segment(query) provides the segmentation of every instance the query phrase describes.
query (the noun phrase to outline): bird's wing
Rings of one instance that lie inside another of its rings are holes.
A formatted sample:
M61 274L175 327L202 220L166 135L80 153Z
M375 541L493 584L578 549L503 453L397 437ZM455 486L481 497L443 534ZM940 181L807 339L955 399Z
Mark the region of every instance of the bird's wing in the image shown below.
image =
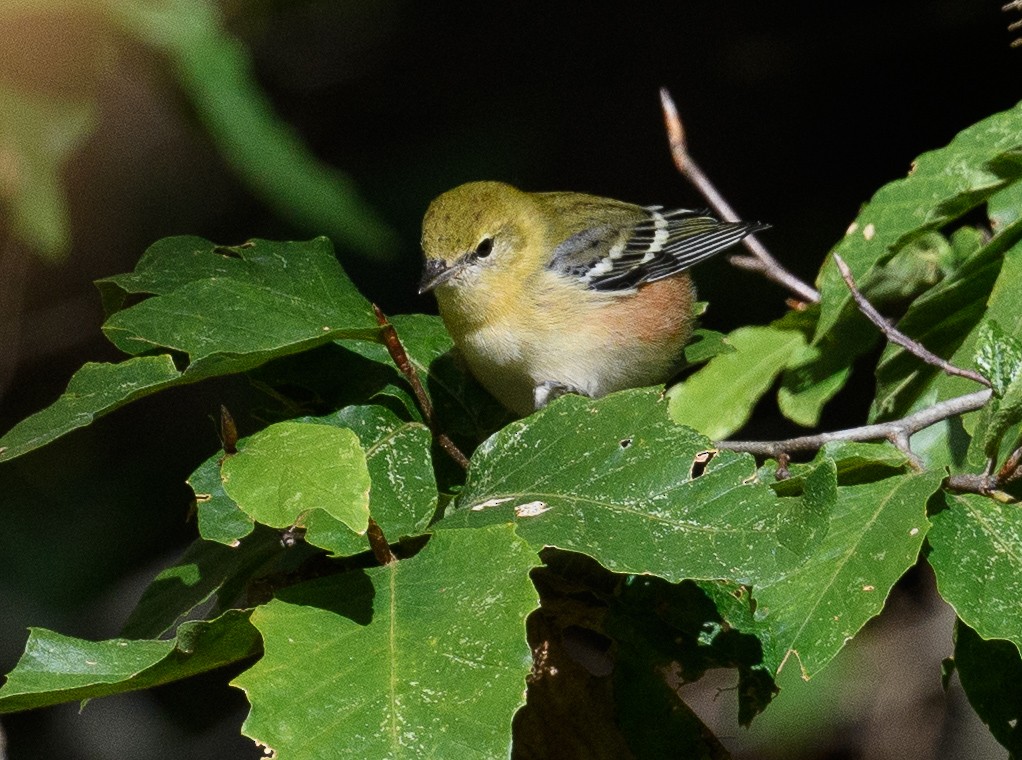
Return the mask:
M661 207L644 207L642 216L626 225L611 225L583 229L558 245L553 253L550 266L553 270L579 277L590 289L612 291L632 290L639 285L672 276L732 246L751 233L769 226L759 223L737 222L721 222L704 211L678 209L664 212Z

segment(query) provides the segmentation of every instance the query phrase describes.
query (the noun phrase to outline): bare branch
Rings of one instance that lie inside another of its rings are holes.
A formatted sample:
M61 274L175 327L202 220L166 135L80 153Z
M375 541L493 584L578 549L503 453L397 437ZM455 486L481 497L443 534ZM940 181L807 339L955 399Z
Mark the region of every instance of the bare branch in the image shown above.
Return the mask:
M991 384L989 380L973 370L960 368L931 352L919 343L898 330L886 320L862 294L857 287L849 267L838 254L834 254L833 258L859 309L884 335L887 340L900 346L923 361L942 370L947 374L966 378L989 388Z
M834 441L860 441L889 440L897 445L906 441L909 436L932 425L955 416L979 409L986 404L992 392L986 389L944 401L898 420L777 441L721 441L714 444L720 449L751 453L756 455L777 457L795 451L817 450L827 443Z
M432 405L422 385L415 368L409 359L396 331L380 308L373 304L374 313L382 331L382 338L392 359L410 384L426 423L440 447L457 463L467 470L468 460L452 440L439 429Z
M987 497L1002 503L1013 503L1017 501L1016 497L1000 489L1002 484L995 476L989 475L967 474L955 474L947 477L943 482L943 486L951 491L959 493L971 493Z
M669 145L674 162L678 170L699 192L718 216L724 221L739 222L739 217L705 174L688 153L684 129L674 102L666 88L660 88L660 95ZM805 302L817 303L821 299L817 291L784 268L754 236L750 234L741 241L750 252L751 256L731 256L729 261L737 267L761 273L768 279L786 288Z

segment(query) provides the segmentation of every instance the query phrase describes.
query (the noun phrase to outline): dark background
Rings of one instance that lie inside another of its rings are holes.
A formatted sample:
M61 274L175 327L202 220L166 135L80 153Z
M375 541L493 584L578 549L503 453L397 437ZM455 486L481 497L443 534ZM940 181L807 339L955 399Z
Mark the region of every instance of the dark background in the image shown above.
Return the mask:
M429 310L433 303L413 296L419 267L418 226L429 199L464 180L501 179L529 190L579 190L647 204L704 205L674 170L667 149L656 90L669 87L685 120L692 152L741 215L774 225L761 239L794 271L811 281L825 254L879 185L904 175L915 155L945 145L960 129L1019 100L1022 61L997 0L833 3L628 3L606 11L588 3L440 4L406 1L221 3L226 25L250 50L258 80L280 113L325 163L344 169L399 235L400 246L389 259L337 253L360 288L389 312ZM100 14L55 12L0 19L0 79L48 92L89 88L100 104L98 129L64 167L74 245L62 264L46 264L9 239L0 260L0 431L54 400L83 361L120 358L101 336L102 313L91 280L130 270L148 244L170 234L197 234L224 244L256 237L306 239L323 230L295 228L257 200L221 157L163 58L139 42L110 29ZM196 535L186 516L190 495L183 479L219 445L211 417L218 404L244 395L230 379L175 391L138 403L33 455L0 466L0 672L13 668L31 624L90 639L114 636L146 582ZM146 758L258 757L250 742L236 737L245 699L215 675L141 695L97 700L78 716L77 705L2 718L10 757ZM990 744L964 745L947 737L978 732L959 693L942 703L933 663L950 652L949 611L930 597L924 570L904 595L905 629L938 619L932 657L909 669L922 684L900 701L923 706L909 717L877 707L892 697L882 686L812 719L835 725L833 742L800 740L790 724L761 735L725 727L725 744L750 746L741 757L985 757ZM783 313L785 292L717 259L696 271L701 297L712 302L703 324L717 330L767 321ZM872 714L901 725L938 725L936 738L862 746ZM873 386L868 374L829 411L828 425L861 421ZM842 656L845 678L911 688L894 670L861 675L851 654Z

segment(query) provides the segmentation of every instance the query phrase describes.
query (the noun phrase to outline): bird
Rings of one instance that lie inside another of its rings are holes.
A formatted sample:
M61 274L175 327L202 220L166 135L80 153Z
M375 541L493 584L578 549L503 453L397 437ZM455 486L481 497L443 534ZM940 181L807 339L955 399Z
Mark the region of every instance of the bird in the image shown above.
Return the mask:
M433 292L443 321L457 350L476 379L509 410L524 417L568 392L596 398L617 390L666 383L677 371L693 328L695 292L688 268L732 246L750 234L770 226L757 222L721 222L706 211L644 206L577 192L525 192L502 182L482 181L465 183L433 199L424 216L421 242L425 260L418 293Z

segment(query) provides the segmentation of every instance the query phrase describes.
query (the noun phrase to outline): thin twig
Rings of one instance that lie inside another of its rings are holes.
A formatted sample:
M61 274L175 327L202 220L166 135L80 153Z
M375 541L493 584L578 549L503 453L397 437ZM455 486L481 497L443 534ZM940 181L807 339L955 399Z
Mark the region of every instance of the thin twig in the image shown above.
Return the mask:
M715 444L718 449L722 449L775 457L795 451L817 450L827 443L835 441L854 441L889 440L893 442L902 441L917 432L946 419L979 409L989 401L992 391L986 389L944 401L898 420L776 441L720 441Z
M900 346L923 361L942 370L947 374L967 378L988 388L992 385L989 380L973 370L958 367L930 351L916 341L910 338L890 324L862 294L858 289L850 269L839 254L834 254L833 258L860 311L883 333L887 340Z
M467 469L469 461L451 439L439 429L432 405L421 383L417 371L407 355L396 331L382 311L374 303L373 308L377 321L381 328L383 341L392 359L409 383L428 427L439 445L456 463Z
M686 138L677 108L667 89L661 87L660 95L670 149L675 164L678 170L698 191L722 220L734 222L739 221L739 217L687 151ZM734 266L757 272L786 288L805 302L818 303L821 297L816 290L783 267L752 234L741 240L752 256L732 256L729 260Z

